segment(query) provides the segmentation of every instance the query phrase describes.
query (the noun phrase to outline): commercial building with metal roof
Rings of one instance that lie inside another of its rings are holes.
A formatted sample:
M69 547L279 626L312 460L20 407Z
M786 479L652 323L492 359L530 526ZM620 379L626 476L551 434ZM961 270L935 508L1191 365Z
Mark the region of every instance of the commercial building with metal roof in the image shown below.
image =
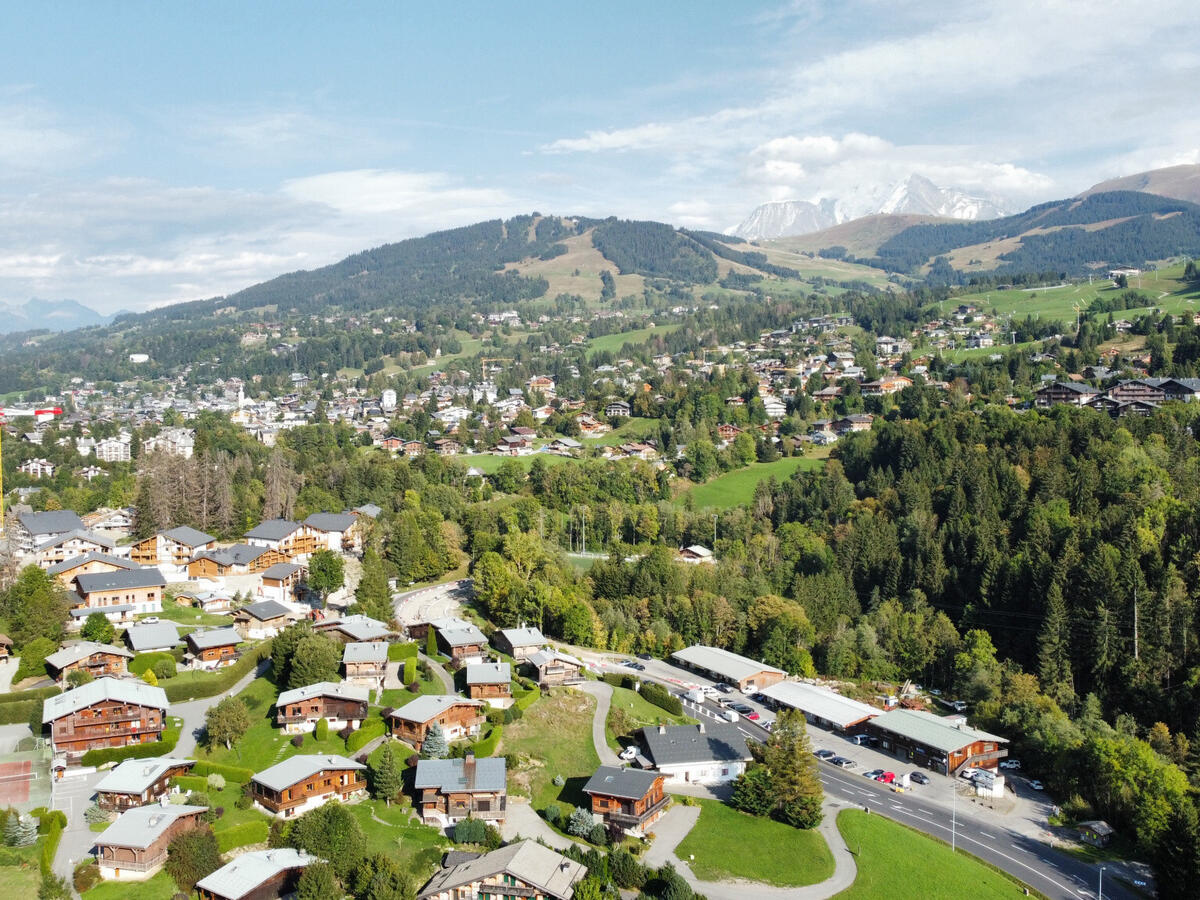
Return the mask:
M672 654L671 658L683 666L713 679L731 684L743 690L750 689L761 689L784 680L788 675L782 670L731 652L725 649L700 645L694 645Z
M1007 756L1007 739L970 727L962 717L944 718L922 710L895 709L873 718L867 725L867 731L879 738L881 750L893 753L910 762L947 774L955 774L966 765L994 770L1001 759Z
M781 682L765 688L760 691L774 706L791 708L802 712L810 723L843 733L858 731L869 720L881 714L881 710L864 703L843 696L829 689L799 682Z

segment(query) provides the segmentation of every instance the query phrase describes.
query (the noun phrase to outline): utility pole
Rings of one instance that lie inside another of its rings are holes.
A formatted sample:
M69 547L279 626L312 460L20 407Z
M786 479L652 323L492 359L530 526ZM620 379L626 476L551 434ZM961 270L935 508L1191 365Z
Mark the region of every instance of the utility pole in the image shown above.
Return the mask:
M1105 870L1106 866L1101 866L1100 869L1099 875L1098 896L1097 900L1103 900L1103 873Z
M957 785L949 768L949 763L947 760L947 770L951 777L952 799L952 853L956 852L956 813Z

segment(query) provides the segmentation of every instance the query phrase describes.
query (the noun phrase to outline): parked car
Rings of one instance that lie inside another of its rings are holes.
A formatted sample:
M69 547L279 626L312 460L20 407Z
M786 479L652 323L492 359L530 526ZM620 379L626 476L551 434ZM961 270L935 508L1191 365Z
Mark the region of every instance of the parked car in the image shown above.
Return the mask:
M638 659L649 661L653 659L652 655L648 653L640 653L636 655Z
M942 693L941 689L932 688L928 690L930 694L936 697L940 697Z
M716 697L720 692L717 687L710 685L700 686L699 690L707 697Z
M814 752L814 754L817 758L823 760L829 760L835 757L836 754L832 751L827 749L819 749Z
M745 712L745 717L749 720L754 721L758 721L760 718L760 714L756 711L752 710L746 714Z
M879 769L874 769L864 772L863 775L868 778L874 780L883 775L885 770Z
M735 702L729 697L725 696L721 696L716 699L717 704L722 707L728 707Z
M754 712L753 708L743 703L735 702L730 704L730 708L743 715L749 716L750 714Z
M849 735L848 740L857 745L865 745L868 741L868 736L864 734Z
M637 662L631 662L630 667L631 668L637 671L645 671L646 667L642 664Z
M725 709L720 715L728 722L734 723L739 722L739 713L731 709Z
M829 761L834 765L846 769L851 769L856 767L856 762L847 758L839 756L836 756Z
M1019 770L1021 768L1021 764L1020 760L1014 759L1006 759L999 762L999 767L1005 769Z
M156 624L160 622L160 617L153 615L147 616L139 620L139 624Z
M973 781L978 773L978 769L971 767L967 767L960 771L959 776L960 777L970 781Z
M1043 791L1044 787L1043 783L1039 780L1035 779L1030 779L1029 784L1030 788L1036 791Z
M955 711L959 712L963 712L967 710L968 706L967 701L960 700L952 701L951 705Z
M875 778L876 781L881 781L885 784L890 784L896 780L896 772L880 772Z
M715 689L722 694L726 694L730 693L734 689L730 685L723 683L715 685Z
M635 660L629 659L625 659L627 660L622 660L621 665L625 667L632 668L637 668L638 664Z
M618 756L622 761L629 761L635 759L638 754L638 749L634 744L623 749Z
M915 783L925 785L930 783L929 777L922 772L918 771L915 771L910 774L910 780Z

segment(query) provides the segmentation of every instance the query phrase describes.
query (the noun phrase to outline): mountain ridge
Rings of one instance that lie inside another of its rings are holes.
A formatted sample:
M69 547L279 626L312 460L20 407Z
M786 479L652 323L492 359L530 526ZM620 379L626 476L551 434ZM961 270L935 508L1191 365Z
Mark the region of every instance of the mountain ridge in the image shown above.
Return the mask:
M0 303L0 335L24 331L46 330L60 332L107 324L113 320L117 314L105 315L72 299L50 300L34 297L22 304Z

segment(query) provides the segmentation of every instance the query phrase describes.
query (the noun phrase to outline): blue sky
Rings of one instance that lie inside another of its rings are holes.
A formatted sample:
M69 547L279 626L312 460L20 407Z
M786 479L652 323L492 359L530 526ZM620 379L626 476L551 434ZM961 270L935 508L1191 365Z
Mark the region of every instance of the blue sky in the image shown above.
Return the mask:
M416 4L394 3L0 4L0 26L8 38L0 70L0 303L68 297L107 311L224 294L281 272L325 264L366 246L497 216L532 211L639 217L719 230L735 225L763 200L845 196L878 189L917 171L941 185L997 195L1015 206L1075 193L1106 177L1200 158L1194 87L1200 80L1200 44L1178 38L1191 6L1179 0L1119 3L1010 0L964 3L847 0L793 3Z

